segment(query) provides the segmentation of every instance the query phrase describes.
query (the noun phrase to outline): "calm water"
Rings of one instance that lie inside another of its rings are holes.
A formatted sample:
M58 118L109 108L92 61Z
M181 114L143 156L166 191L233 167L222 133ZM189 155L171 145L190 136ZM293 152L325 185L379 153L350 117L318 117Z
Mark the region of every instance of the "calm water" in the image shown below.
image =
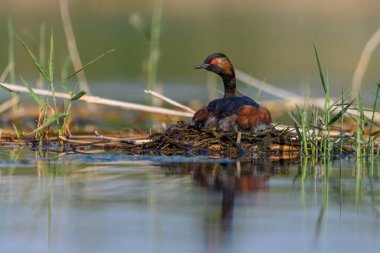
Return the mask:
M12 149L0 148L0 242L1 252L360 252L380 252L379 193L379 164L357 164L347 161L338 161L324 165L299 164L287 161L277 162L272 161L240 162L222 160L215 162L201 158L168 158L130 157L120 154L50 156L44 159L35 160L35 154L27 149Z

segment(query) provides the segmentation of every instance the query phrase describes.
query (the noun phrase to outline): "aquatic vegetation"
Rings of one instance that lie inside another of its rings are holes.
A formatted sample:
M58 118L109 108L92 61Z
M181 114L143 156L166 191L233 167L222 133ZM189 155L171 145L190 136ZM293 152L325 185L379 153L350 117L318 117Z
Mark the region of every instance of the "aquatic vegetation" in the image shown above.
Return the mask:
M341 96L333 100L330 96L330 86L323 70L317 48L314 44L314 49L321 82L325 96L324 99L324 106L321 112L313 105L309 116L309 99L307 94L303 108L296 107L296 111L289 114L295 125L295 130L301 143L302 141L301 150L302 154L306 157L310 156L310 151L313 158L321 158L331 160L334 155L338 154L342 155L355 153L359 160L361 156L365 157L369 154L374 154L375 150L379 151L379 142L378 144L379 131L373 133L374 119L379 91L379 84L376 92L374 105L372 110L364 108L360 94L356 100L350 98L342 92ZM356 133L349 133L344 131L344 117L348 118L356 123ZM372 118L368 119L365 115L364 110L372 111ZM370 124L369 134L365 134L367 124ZM349 111L354 110L358 112L357 116L352 115ZM336 127L336 123L340 121L340 127ZM340 132L336 136L336 130ZM356 104L356 108L352 106Z
M147 26L139 13L135 13L131 15L129 20L131 24L136 30L142 34L144 38L149 44L148 54L148 58L146 63L144 63L143 69L145 70L146 78L147 90L157 90L158 62L160 57L160 53L159 42L161 34L161 28L162 6L162 0L154 0L154 4L153 9L150 26ZM148 102L152 103L153 99Z
M44 66L21 38L18 35L17 38L32 59L39 72L48 84L52 93L52 102L47 96L44 100L34 92L30 84L26 80L21 77L23 84L29 89L29 94L39 106L39 117L37 127L30 133L42 142L43 135L47 136L48 129L54 124L59 136L64 135L68 129L67 119L70 114L71 103L77 100L82 96L86 94L83 90L75 94L74 91L70 90L71 98L69 102L63 110L63 112L59 112L55 95L55 86L58 82L55 77L55 60L54 37L52 31L50 39L50 46L48 62L48 67Z
M46 92L51 93L51 97L47 96L42 97L42 96L36 94L29 82L20 76L22 82L29 92L26 94L33 98L34 102L38 105L38 118L36 127L33 131L25 136L22 136L21 132L16 131L19 140L32 138L39 141L41 147L44 142L44 139L48 138L51 132L57 133L59 137L69 134L69 127L68 120L71 111L72 103L78 100L87 93L84 90L77 92L76 88L72 89L65 85L65 81L71 78L87 67L94 63L107 54L114 51L114 49L108 51L100 55L82 67L66 77L62 80L57 80L55 73L55 59L54 36L52 30L50 38L50 42L48 62L47 66L42 63L41 58L39 60L36 56L23 40L22 38L16 35L17 38L32 60L39 73L48 84L50 89ZM58 84L70 95L69 99L63 100L63 109L57 105L56 88ZM3 85L0 85L2 89L13 94L25 94L13 90ZM13 60L12 56L10 56L10 60ZM41 45L40 50L44 49ZM42 39L45 36L41 36Z
M1 139L3 143L17 143L21 145L30 145L33 149L44 150L51 150L57 152L75 152L86 153L90 152L121 151L131 154L197 155L204 155L212 157L248 157L252 159L262 156L278 159L282 157L293 158L298 156L329 160L339 156L350 155L358 158L367 157L372 160L379 156L379 142L378 138L380 133L375 117L380 89L380 84L378 84L372 109L364 108L360 95L355 101L343 93L337 98L331 98L330 93L330 85L322 66L317 47L313 46L319 74L323 90L325 95L323 107L310 106L312 102L307 93L304 99L304 105L296 107L289 115L294 123L294 128L274 126L262 131L231 132L220 132L213 128L207 128L200 131L181 121L168 127L166 131L152 134L145 134L137 138L129 136L121 137L107 137L96 134L80 136L72 135L69 129L69 118L72 114L72 104L86 95L86 91L79 91L69 88L67 81L115 49L110 50L100 55L69 75L65 63L61 73L61 79L57 78L54 36L52 31L49 42L49 52L46 62L44 56L45 45L41 43L45 37L43 24L40 29L40 38L39 57L32 51L21 37L16 37L30 57L43 80L48 86L48 90L35 90L28 81L21 76L20 78L27 91L38 107L38 117L36 127L29 133L24 135L18 124L13 124L16 132L12 135L2 133ZM168 114L185 116L192 115L193 110L188 107L180 106L176 103L170 103L186 111L181 114L172 110L164 108L157 108ZM346 121L355 122L356 132L348 132L344 130ZM155 13L157 21L152 22L152 29L158 29L154 33L159 32L159 13ZM139 110L157 112L155 108L143 105L138 105ZM0 88L14 94L24 94L19 92L0 84ZM156 54L158 49L158 41L152 42L151 54ZM11 66L13 62L13 46L9 46L9 53ZM135 17L136 27L145 31L143 27ZM9 24L9 35L13 34L13 27ZM158 64L152 60L157 58L150 56L152 66ZM67 94L57 92L57 88L63 89ZM14 68L10 68L10 77L14 72ZM172 101L166 97L164 101ZM108 103L112 100L103 99ZM90 100L94 98L85 96ZM157 68L153 67L155 73Z
M10 67L9 74L10 80L13 84L14 83L16 79L15 76L15 66L14 47L14 28L12 19L8 19L7 25L8 29L8 63ZM17 104L14 104L12 107L12 111L15 112L17 109ZM13 93L12 94L12 98L14 98L18 96L17 94Z

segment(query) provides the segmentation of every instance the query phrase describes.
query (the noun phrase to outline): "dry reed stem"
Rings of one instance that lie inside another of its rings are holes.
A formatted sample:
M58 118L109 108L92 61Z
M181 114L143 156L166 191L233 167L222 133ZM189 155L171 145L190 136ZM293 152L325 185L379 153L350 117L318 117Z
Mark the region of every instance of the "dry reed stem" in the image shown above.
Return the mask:
M356 98L361 87L363 78L371 58L375 50L380 43L380 28L377 29L377 30L368 41L364 47L363 51L362 52L357 66L354 73L352 81L352 89L351 94L353 98Z
M88 103L104 105L117 107L125 109L156 113L185 117L192 118L193 114L192 113L179 111L163 108L145 105L114 100L108 99L92 96L85 95L78 100L83 101ZM29 93L26 87L21 86L13 84L1 83L1 84L10 89L16 91L20 92ZM48 90L33 88L33 90L37 95L48 96L53 96L52 92ZM60 92L54 92L54 96L67 99L71 99L71 96L69 94Z
M61 136L59 136L59 139L65 142L73 143L78 144L90 145L94 143L94 142L79 140L72 140L72 139Z
M0 114L5 111L9 109L18 104L20 100L19 96L13 96L13 97L6 101L0 105Z
M79 54L76 44L75 36L73 31L73 27L71 21L69 9L68 0L59 0L61 17L63 25L70 57L71 58L74 69L74 70L78 70L82 68L83 67ZM81 89L86 91L88 93L87 94L91 95L91 91L90 91L84 71L83 70L78 73L77 74L79 84Z
M275 86L266 82L260 80L241 71L237 69L235 69L236 77L238 80L248 85L256 88L281 99L284 100L291 101L295 99L298 100L305 100L302 96L292 93L286 90Z
M241 162L242 161L238 160L235 162L236 168L236 172L235 176L238 180L241 176Z
M95 135L71 135L67 138L74 139L92 139L99 140L120 141L129 141L144 140L149 139L149 135L145 135L142 137L125 137L127 138L121 137L122 138L115 137L111 137L97 134Z
M236 143L239 144L240 144L241 140L242 133L239 131L237 137Z
M14 66L14 64L13 63L9 63L3 71L0 77L0 82L4 82L9 73L13 70Z
M167 97L154 91L150 90L144 90L144 92L153 96L176 107L183 109L191 113L195 113L195 111L189 107L182 104Z
M267 92L267 93L285 100L288 102L282 108L297 106L304 106L306 100L302 96L292 93L268 83L259 80L239 70L236 70L237 78L240 81L258 89ZM309 105L313 105L319 108L323 109L325 100L324 98L309 98ZM350 114L357 116L361 116L357 109L348 109L344 116L346 117ZM375 122L380 122L380 113L375 112L374 119ZM369 111L364 111L364 115L368 118L371 118L373 112ZM378 35L380 41L380 31ZM340 108L340 105L335 106ZM279 102L283 105L285 103Z
M18 104L20 100L18 96L12 96L12 98L6 101L2 104L0 106L0 114L5 111L11 108L13 108ZM4 82L9 73L13 70L14 66L14 65L13 61L12 63L9 63L3 71L0 77L0 82Z

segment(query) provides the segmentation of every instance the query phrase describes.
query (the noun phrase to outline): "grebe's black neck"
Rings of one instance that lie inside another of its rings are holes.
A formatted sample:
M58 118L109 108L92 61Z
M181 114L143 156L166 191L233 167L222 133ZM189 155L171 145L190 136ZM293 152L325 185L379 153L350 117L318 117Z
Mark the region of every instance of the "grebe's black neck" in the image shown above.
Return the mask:
M230 97L243 96L236 88L236 78L234 72L230 73L232 74L224 74L220 76L222 77L224 84L224 97Z

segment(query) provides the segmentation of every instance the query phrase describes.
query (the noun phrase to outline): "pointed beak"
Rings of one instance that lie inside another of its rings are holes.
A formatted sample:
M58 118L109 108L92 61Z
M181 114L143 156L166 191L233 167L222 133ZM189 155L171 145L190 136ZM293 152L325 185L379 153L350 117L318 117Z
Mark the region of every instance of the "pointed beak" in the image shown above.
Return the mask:
M209 64L200 64L202 65L197 65L193 67L196 69L206 69L211 65Z

